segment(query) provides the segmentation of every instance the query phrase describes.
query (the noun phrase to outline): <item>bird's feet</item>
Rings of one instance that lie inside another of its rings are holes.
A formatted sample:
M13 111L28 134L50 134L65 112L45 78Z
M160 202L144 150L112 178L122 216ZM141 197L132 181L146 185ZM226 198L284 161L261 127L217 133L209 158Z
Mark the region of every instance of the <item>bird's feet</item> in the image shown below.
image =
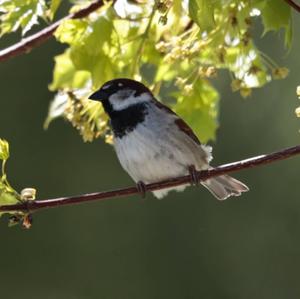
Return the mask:
M192 166L189 166L188 171L189 169L189 173L191 177L191 185L195 185L195 186L199 185L200 182L199 177L197 170L196 170L194 165L190 165Z
M136 184L136 187L138 191L144 200L147 191L146 184L144 182L140 181L139 180Z

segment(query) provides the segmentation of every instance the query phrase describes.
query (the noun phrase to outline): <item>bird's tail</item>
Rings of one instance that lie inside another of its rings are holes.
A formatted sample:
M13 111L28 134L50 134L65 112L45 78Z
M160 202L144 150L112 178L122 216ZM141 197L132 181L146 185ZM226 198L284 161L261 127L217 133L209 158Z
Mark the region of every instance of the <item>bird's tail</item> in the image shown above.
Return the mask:
M242 192L247 192L249 189L246 185L230 176L226 175L222 175L211 179L209 179L201 183L219 200L224 200L229 197L232 196L240 196Z

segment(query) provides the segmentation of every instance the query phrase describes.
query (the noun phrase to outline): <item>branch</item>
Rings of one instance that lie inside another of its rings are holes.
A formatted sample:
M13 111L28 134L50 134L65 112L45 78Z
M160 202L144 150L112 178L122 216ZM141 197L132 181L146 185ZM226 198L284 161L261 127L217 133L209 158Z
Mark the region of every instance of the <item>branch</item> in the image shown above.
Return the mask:
M25 53L29 53L32 49L39 46L48 40L52 36L55 31L64 20L82 18L88 16L92 12L98 9L104 4L102 0L99 0L94 2L87 7L77 12L73 13L58 21L52 24L40 31L28 37L23 39L19 42L0 51L0 62L7 60L14 57ZM284 0L287 4L294 8L296 11L300 12L300 6L292 0Z
M118 197L131 195L140 193L139 192L136 187L129 187L127 188L114 190L81 195L77 196L41 200L29 201L23 203L12 205L0 206L0 212L23 212L31 213L42 209L51 208L94 201L101 201L111 199ZM198 172L199 178L201 180L206 180L213 177L254 167L275 162L281 160L300 154L300 145L288 148L270 154L262 155L228 164L222 165L213 169ZM158 182L146 185L147 191L152 191L186 184L191 182L191 177L189 175L179 177Z
M294 0L284 0L284 1L298 12L300 13L300 4L295 3Z
M31 51L34 48L40 45L48 40L63 21L71 19L79 19L87 16L94 11L101 7L104 3L103 1L99 0L92 3L88 6L59 20L40 31L28 37L23 39L19 42L0 51L0 62Z

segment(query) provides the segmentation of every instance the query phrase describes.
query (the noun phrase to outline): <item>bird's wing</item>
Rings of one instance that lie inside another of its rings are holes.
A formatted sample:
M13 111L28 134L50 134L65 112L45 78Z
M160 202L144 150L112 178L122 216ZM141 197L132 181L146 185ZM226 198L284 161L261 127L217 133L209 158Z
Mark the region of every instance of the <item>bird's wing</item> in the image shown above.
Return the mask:
M179 129L191 138L196 144L201 145L201 143L200 141L193 131L184 120L180 118L177 114L168 107L160 102L154 99L154 102L156 106L172 114L177 118L175 121L175 123Z

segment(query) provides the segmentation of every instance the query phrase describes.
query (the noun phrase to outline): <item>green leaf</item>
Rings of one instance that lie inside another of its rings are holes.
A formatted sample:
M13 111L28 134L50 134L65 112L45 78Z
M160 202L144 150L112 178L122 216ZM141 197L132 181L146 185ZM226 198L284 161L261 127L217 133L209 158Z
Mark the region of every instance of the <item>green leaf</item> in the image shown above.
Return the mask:
M3 139L0 138L0 160L4 160L4 161L8 159L9 157L9 145L7 141Z
M20 28L22 28L22 35L25 35L27 31L31 29L33 25L38 24L38 18L44 18L46 15L47 6L44 0L2 0L0 3L0 11L4 13L0 17L0 37L8 33L17 31Z
M10 205L15 204L19 202L19 199L12 193L7 192L3 191L3 188L1 188L1 182L0 185L0 206L6 205ZM1 216L1 212L0 214Z
M286 28L285 34L285 38L284 40L286 48L290 49L292 45L293 37L293 31L292 20L291 20L289 25ZM292 16L291 17L292 19Z
M17 204L18 203L20 199L19 198L16 194L10 192L6 192L5 189L2 188L1 184L2 184L0 180L0 206L9 205ZM0 217L4 214L8 212L0 212Z
M55 17L54 16L62 1L63 0L52 0L50 6L49 12L49 16L51 20Z
M49 110L48 115L44 123L44 129L48 129L49 126L52 121L53 120L59 117L63 116L67 108L69 97L66 93L60 92L55 95L55 97L49 106Z
M169 81L175 78L178 74L176 70L172 68L172 65L163 63L161 63L158 67L156 73L156 75L154 79L154 82L159 82L163 80L165 81Z
M56 57L53 80L50 89L74 93L77 88L95 90L106 81L118 77L129 77L146 82L158 93L161 87L164 99L170 96L170 82L175 82L181 90L175 109L189 122L203 141L214 138L217 126L218 94L207 80L211 80L211 73L202 70L214 69L216 76L222 68L232 73L232 86L244 96L248 96L253 88L261 87L272 79L272 71L277 64L256 48L253 36L253 18L268 11L264 21L267 30L286 29L285 43L290 44L291 39L290 10L282 0L262 0L244 1L226 0L222 1L212 0L193 0L185 1L176 0L157 3L154 19L149 18L153 9L153 1L146 1L143 5L124 2L123 6L101 8L84 19L68 20L62 23L55 33L57 40L70 46L63 54ZM66 117L87 141L97 136L94 121L89 124L74 106L83 98L79 97L73 101L67 109L74 110ZM183 96L185 87L191 87L187 95ZM277 14L275 21L271 19L275 9ZM52 112L52 116L57 114L57 107ZM159 22L162 17L167 21ZM101 132L105 131L102 126Z
M11 193L6 192L1 190L1 185L0 187L0 206L9 205L17 204L19 202L18 198ZM0 217L4 214L8 212L0 212Z
M62 89L78 89L84 87L86 83L91 77L90 73L86 71L77 71L76 67L74 66L73 62L70 57L70 49L67 49L64 53L55 57L55 64L52 83L48 86L51 91Z
M3 205L9 205L14 204L18 202L20 197L19 196L17 192L12 188L8 182L7 177L5 171L5 164L7 160L9 157L9 145L7 141L3 139L0 138L0 160L2 160L0 180L0 206ZM0 217L5 213L0 213Z
M191 18L200 28L202 32L208 32L212 30L215 26L214 13L215 6L214 1L208 0L189 0L189 13Z
M64 43L68 43L69 45L73 45L78 44L83 40L83 36L85 33L88 27L88 22L85 20L78 20L74 19L76 20L66 20L62 22L55 32L54 35L59 42Z
M264 1L265 5L263 7L261 14L264 27L264 34L269 31L277 31L282 28L285 29L285 42L286 46L290 46L292 38L292 18L291 9L289 5L285 1L279 0L274 0L270 1Z
M63 87L81 87L77 85L85 82L87 78L86 73L90 73L94 86L98 86L105 81L105 78L112 78L114 71L111 61L114 51L110 48L113 28L112 23L108 21L105 17L101 16L95 20L89 22L85 20L68 20L62 23L57 30L55 34L56 38L61 42L70 44L71 46L67 52L55 58L56 62L53 82L50 86L50 90L54 90Z
M262 18L264 26L265 32L273 30L277 31L278 30L282 28L286 28L290 24L291 14L291 10L289 6L284 1L280 0L274 0L270 1L265 1L265 5L262 11Z
M178 100L173 109L189 124L201 141L205 143L209 140L214 140L216 135L216 130L218 126L217 118L218 114L218 105L219 97L217 91L212 87L208 81L202 80L197 80L190 89L188 94L184 96L184 91L180 91L177 96L178 96Z

